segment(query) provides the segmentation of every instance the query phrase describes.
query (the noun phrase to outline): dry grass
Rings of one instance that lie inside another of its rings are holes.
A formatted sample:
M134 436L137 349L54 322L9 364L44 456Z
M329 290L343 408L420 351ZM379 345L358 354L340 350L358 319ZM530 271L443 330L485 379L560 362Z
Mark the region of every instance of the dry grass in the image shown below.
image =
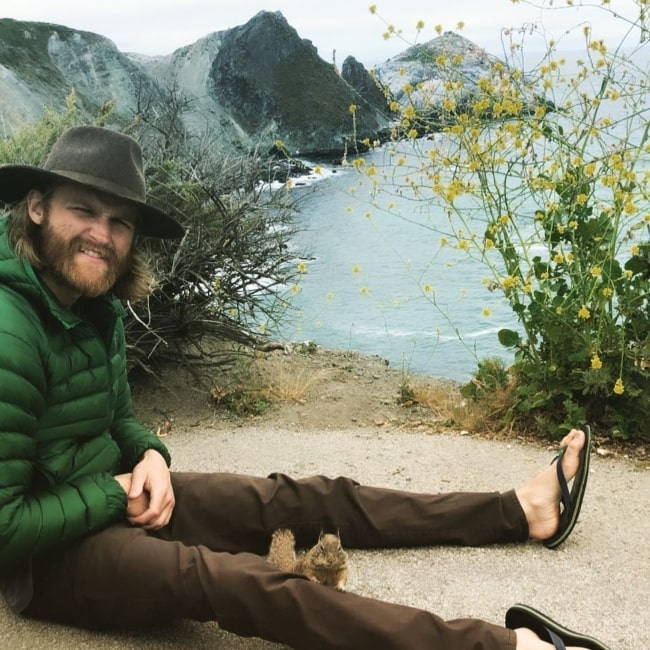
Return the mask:
M442 421L448 426L452 426L477 433L494 433L503 431L508 426L504 416L512 403L514 387L511 383L495 386L489 391L483 392L484 398L477 400L466 398L461 393L461 387L453 383L420 381L414 383L409 389L412 402L430 410Z
M281 363L274 367L268 368L262 373L264 377L264 384L260 391L262 395L273 401L306 403L309 392L321 379L321 372L304 369L297 370L288 363Z

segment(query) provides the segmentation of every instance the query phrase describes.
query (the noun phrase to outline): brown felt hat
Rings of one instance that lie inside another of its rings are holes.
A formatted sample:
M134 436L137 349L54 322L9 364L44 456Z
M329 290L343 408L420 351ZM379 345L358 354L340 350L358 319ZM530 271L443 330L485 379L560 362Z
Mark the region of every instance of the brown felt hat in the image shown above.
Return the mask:
M42 167L22 165L0 165L0 200L11 204L23 199L31 189L44 188L53 181L72 181L128 201L136 206L140 215L137 229L140 235L162 238L178 238L183 236L185 230L175 219L146 203L146 194L142 152L138 143L131 137L106 128L93 126L78 126L66 130L54 144L48 157Z

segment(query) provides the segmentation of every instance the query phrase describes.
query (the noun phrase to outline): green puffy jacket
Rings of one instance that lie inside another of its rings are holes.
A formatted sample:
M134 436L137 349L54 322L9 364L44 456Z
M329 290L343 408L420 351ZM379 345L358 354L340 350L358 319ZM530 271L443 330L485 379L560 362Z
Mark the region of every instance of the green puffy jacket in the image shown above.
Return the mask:
M121 304L104 299L80 300L75 306L75 313L61 306L38 280L31 266L15 258L6 236L6 219L0 219L0 571L16 566L21 560L83 536L125 518L126 495L112 475L131 471L146 449L157 449L170 462L168 451L157 437L140 425L133 417L130 391L126 376L125 346Z

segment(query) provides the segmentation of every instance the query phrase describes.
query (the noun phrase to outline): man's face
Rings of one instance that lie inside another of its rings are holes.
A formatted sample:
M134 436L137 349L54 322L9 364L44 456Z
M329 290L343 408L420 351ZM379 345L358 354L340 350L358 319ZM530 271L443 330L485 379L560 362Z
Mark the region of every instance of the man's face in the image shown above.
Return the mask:
M32 191L28 196L28 209L31 220L40 225L40 251L46 266L41 275L42 279L54 293L62 304L70 307L80 296L93 297L107 293L129 268L131 260L130 254L134 236L137 211L135 207L128 203L73 184L66 184L57 187L47 200L39 191Z

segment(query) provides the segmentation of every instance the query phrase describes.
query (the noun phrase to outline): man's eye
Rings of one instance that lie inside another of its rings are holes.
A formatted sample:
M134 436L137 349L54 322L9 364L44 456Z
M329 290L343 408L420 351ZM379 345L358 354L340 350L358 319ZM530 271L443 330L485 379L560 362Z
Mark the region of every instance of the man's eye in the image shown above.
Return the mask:
M132 230L134 229L134 225L130 220L122 219L116 219L115 221L121 226L127 229Z

